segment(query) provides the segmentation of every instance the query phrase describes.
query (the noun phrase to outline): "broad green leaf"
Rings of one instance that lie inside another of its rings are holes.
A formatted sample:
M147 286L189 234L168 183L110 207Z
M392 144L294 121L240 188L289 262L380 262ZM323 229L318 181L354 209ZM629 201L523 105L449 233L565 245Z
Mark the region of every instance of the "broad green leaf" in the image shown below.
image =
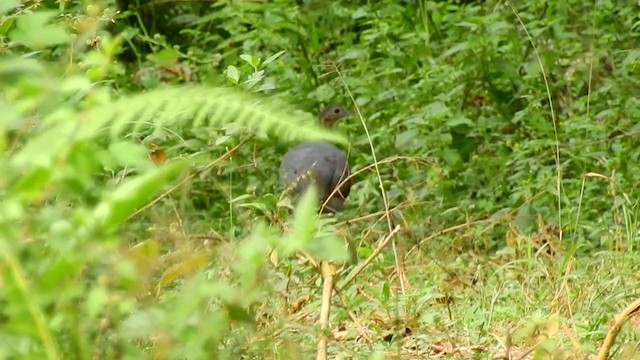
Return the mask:
M15 107L4 100L0 98L0 109L3 109L0 112L0 125L6 130L15 130L23 124L23 118Z
M88 314L90 318L96 318L102 311L105 306L108 302L108 297L109 295L105 287L99 285L96 287L92 288L87 297L86 304Z
M168 66L173 65L177 63L179 58L178 54L175 50L166 48L156 53L150 54L146 57L150 60L157 66Z
M121 323L120 328L119 335L125 338L134 339L138 339L153 335L165 322L168 315L166 312L156 308L152 308L147 310L139 310L133 313Z
M243 84L245 85L246 89L250 89L252 88L260 82L264 77L265 71L263 70L259 70L249 75L247 79Z
M311 241L305 245L305 249L315 260L328 260L341 263L346 262L349 258L348 247L344 240L332 235L328 236L324 236L316 241Z
M529 76L534 77L538 77L541 72L541 70L540 65L538 61L534 59L531 59L533 60L527 62L525 65L525 71L528 77Z
M72 143L70 148L64 156L66 164L62 169L66 179L82 187L78 189L81 192L93 187L95 180L95 174L101 171L99 163L98 154L101 148L94 142L85 140Z
M229 65L224 73L229 81L234 84L238 84L240 76L238 69L234 66L233 65Z
M459 116L446 120L446 125L450 127L455 127L461 125L467 125L470 127L475 127L475 123L471 120L465 117Z
M237 248L238 260L234 265L235 271L239 274L240 284L247 294L252 292L259 284L260 278L260 270L267 259L265 255L266 254L270 244L276 243L277 240L281 240L275 235L273 228L268 227L265 223L261 221L257 225L248 238L242 240ZM245 298L243 303L248 304L253 300Z
M113 156L116 165L122 166L133 167L139 170L143 170L148 169L154 166L153 164L149 159L148 151L143 145L125 141L119 141L109 145L109 153Z
M453 167L458 165L461 160L461 158L457 150L451 149L443 149L441 153L442 158L447 162L449 166Z
M46 11L43 10L32 13L28 13L20 16L17 19L16 29L10 32L10 39L29 48L38 49L67 42L69 41L69 35L63 26L48 24L49 20L58 15L58 11Z
M420 133L416 128L411 128L396 135L395 144L396 149L410 149L415 148L418 143Z
M317 216L319 200L315 186L311 186L305 192L295 208L294 213L293 228L291 232L283 241L282 247L285 251L285 256L296 251L303 249L305 245L313 239L317 231Z
M0 203L0 218L4 221L22 220L25 215L25 207L23 203L17 199L13 198L8 199L4 198Z
M10 18L5 18L4 22L0 20L0 35L5 36L6 36L11 29L12 29L15 22L15 18L13 17L8 17Z
M11 191L12 195L31 200L36 198L41 195L45 186L51 178L51 169L47 168L36 168L24 174Z
M28 141L26 145L16 155L12 157L12 162L19 167L26 167L33 166L48 167L52 165L53 159L67 149L73 144L70 141L76 127L72 122L68 121L69 118L73 119L73 111L62 107L47 119L53 122L58 122L53 127ZM42 150L47 148L47 152Z
M216 138L215 143L216 146L220 145L226 142L233 137L227 135L223 135Z
M334 87L327 84L322 84L308 94L307 97L311 99L315 99L322 102L326 102L331 99L335 97L336 92Z
M140 207L144 205L155 194L165 186L180 172L187 168L187 161L176 161L148 172L141 175L125 179L122 183L113 193L106 195L94 210L93 215L95 220L106 229L108 229L122 222Z
M371 10L369 6L360 6L360 7L354 10L351 14L351 18L354 20L360 19L361 18L365 18L370 15L370 10Z
M248 63L253 67L256 69L257 69L260 64L260 58L251 56L251 55L246 54L242 54L241 56L240 54L240 58Z
M41 63L35 60L22 57L8 56L4 56L0 61L0 80L7 82L8 79L14 79L19 78L22 76L41 76L45 70Z
M369 54L366 50L358 47L353 47L343 53L345 54L343 55L338 59L341 61L349 60L362 59L366 58Z
M637 62L640 57L640 50L631 50L624 59L622 63L622 66L626 67L630 64L636 65Z
M441 119L447 115L451 112L449 108L444 103L440 102L435 102L430 104L429 104L427 108L426 117L428 120L432 120L432 121Z
M0 16L7 14L9 11L14 9L20 5L20 4L18 0L3 0L1 1L0 2Z
M38 284L40 289L45 289L49 291L56 291L62 286L66 286L73 285L74 281L85 264L86 258L72 252L75 242L71 239L67 239L63 242L59 241L50 241L53 239L48 239L48 245L52 248L57 249L56 253L65 255L54 257L45 261L41 265L45 271L37 278Z
M488 25L486 28L487 33L492 34L496 34L494 35L498 36L505 30L513 30L513 24L503 21L498 21Z
M92 84L85 76L79 76L71 76L66 78L61 82L60 86L60 90L64 92L70 92L68 93L77 92L87 92L92 88Z

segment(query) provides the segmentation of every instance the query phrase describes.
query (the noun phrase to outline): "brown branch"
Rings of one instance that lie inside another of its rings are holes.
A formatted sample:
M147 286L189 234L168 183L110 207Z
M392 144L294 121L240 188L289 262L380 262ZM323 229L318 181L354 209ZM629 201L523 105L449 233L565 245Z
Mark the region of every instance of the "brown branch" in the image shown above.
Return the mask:
M617 336L625 322L632 316L640 311L640 298L633 302L628 306L621 312L614 317L613 322L596 358L596 360L604 360L608 359L609 352L614 343Z
M345 279L336 290L340 291L345 288L348 284L356 278L360 272L362 272L373 260L388 244L392 239L396 233L400 230L400 226L397 225L378 246L366 260L358 265Z
M328 262L324 262L321 264L321 268L323 279L323 287L321 307L320 320L321 334L318 343L316 360L327 360L327 349L328 337L327 333L329 330L329 323L331 300L335 275L337 271L337 267L334 263Z

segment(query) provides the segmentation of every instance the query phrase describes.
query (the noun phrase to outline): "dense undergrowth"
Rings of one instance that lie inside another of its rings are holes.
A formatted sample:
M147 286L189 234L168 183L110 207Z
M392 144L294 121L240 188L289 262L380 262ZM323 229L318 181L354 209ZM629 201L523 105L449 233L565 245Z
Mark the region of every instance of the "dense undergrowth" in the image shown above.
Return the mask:
M250 1L162 2L137 0L40 2L25 0L0 1L0 194L0 358L300 359L314 357L321 289L319 271L296 255L301 249L318 259L346 260L344 238L355 245L360 264L397 225L394 241L334 297L329 353L342 359L502 358L583 359L598 352L611 318L639 296L638 216L640 86L640 6L631 1L314 1ZM317 218L310 202L294 211L277 184L279 159L291 144L309 138L328 138L348 150L354 185L343 213ZM330 134L318 128L311 115L326 103L337 103L358 111L359 119L344 120ZM610 352L613 359L637 358L640 324L632 317Z

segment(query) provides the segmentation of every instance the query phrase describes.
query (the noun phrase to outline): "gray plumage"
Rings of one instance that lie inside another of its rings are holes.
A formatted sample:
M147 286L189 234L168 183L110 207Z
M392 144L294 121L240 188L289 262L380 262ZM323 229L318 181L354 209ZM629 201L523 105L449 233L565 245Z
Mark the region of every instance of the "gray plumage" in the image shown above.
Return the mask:
M282 159L280 167L280 183L286 190L296 197L302 193L312 184L316 184L319 199L322 204L327 203L322 212L332 212L339 211L343 208L344 202L350 192L351 182L348 178L350 174L347 156L344 152L331 143L323 141L311 141L296 145L287 152ZM334 105L330 105L323 109L319 116L320 124L329 128L334 122L341 118L353 115L350 111ZM333 192L340 185L339 190Z
M350 174L346 154L331 143L320 141L302 143L290 149L283 158L281 164L281 185L293 194L298 195L305 191L309 185L315 183L318 193L319 200L323 203L327 200L337 186L342 183L339 190L333 194L325 207L325 211L340 211L343 207L344 202L350 192L351 184L351 179L344 181Z

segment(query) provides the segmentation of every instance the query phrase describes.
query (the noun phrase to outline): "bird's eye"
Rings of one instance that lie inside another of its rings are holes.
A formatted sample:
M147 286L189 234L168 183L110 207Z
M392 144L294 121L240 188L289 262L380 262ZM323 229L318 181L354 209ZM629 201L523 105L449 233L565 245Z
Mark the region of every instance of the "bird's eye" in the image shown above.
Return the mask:
M341 108L335 108L334 111L335 114L339 114L341 110L339 109Z

